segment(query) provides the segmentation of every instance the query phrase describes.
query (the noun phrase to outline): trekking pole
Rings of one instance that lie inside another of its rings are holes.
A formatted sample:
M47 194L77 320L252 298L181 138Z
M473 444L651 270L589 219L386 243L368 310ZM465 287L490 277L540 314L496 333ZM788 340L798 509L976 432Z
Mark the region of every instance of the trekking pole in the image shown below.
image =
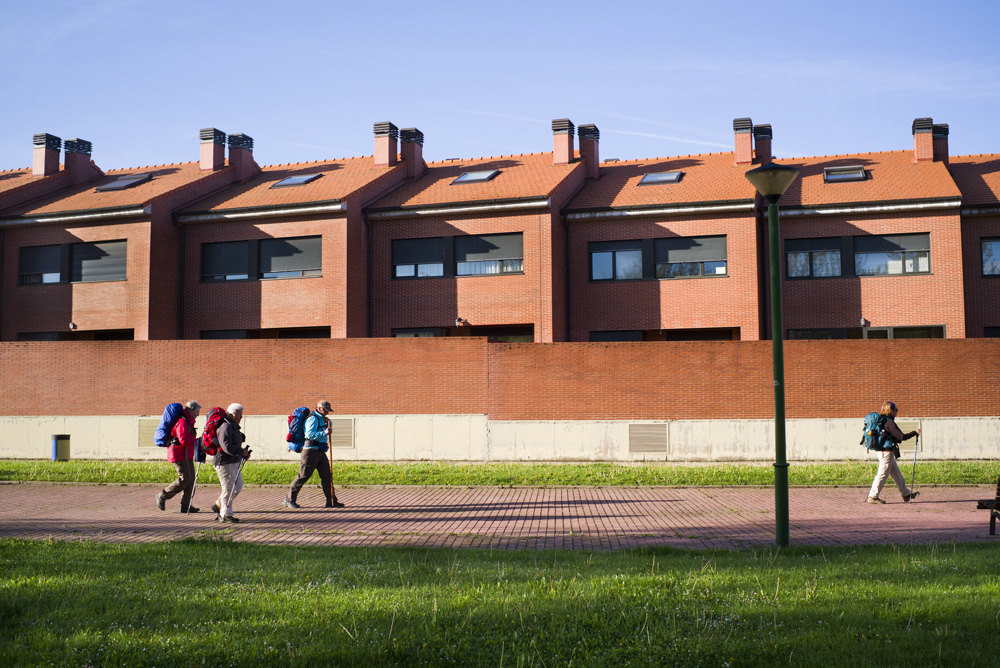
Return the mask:
M233 482L233 486L231 490L228 498L226 504L227 510L230 506L231 500L236 487L236 482L240 479L242 471L249 457L242 460L238 469L237 475ZM253 451L248 449L248 454Z
M919 441L920 437L921 436L917 435L914 450L914 454L913 465L911 475L911 491L912 493L912 488L915 484L915 467L917 455L917 451L919 448Z
M196 473L192 487L191 495L186 509L184 514L189 514L191 505L193 505L193 502L196 490L198 477L202 460L198 458L198 465L196 468ZM196 439L195 448L195 454L196 460L201 452L201 438Z

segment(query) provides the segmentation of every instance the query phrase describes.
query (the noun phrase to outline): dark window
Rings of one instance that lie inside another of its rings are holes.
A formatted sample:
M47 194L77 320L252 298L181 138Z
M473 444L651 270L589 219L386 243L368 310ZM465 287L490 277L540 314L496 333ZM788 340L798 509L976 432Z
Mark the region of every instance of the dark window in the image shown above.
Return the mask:
M200 333L202 339L244 339L251 338L248 334L248 330L242 329L233 329L231 330L202 330Z
M392 336L398 338L413 338L436 337L442 337L442 328L410 328L392 329Z
M996 338L1000 337L1000 327L984 327L984 337L991 338Z
M206 243L202 244L202 281L218 281L245 280L249 278L249 241L226 242Z
M62 245L47 245L43 246L21 247L20 252L20 282L25 285L30 284L57 283L61 281L61 263Z
M675 237L654 239L654 248L657 278L677 278L723 276L727 274L727 236L712 236L710 237Z
M617 331L591 331L589 337L591 342L614 342L639 341L643 341L643 333L639 330L619 330Z
M850 181L858 181L865 180L866 174L863 166L858 165L854 166L830 167L824 169L824 183L832 183Z
M454 238L456 267L455 272L456 276L477 275L485 275L523 272L523 232L502 234L459 236Z
M983 275L1000 276L1000 239L995 238L993 239L981 239L981 245L982 259Z
M299 175L288 177L272 185L271 188L291 187L304 185L313 181L321 177L323 174L318 173L314 174Z
M643 275L642 266L642 241L591 242L589 246L591 265L591 279L595 281L614 280L628 280L641 279Z
M444 275L444 263L445 241L444 237L415 239L398 239L392 241L392 252L393 278L410 278L439 277Z
M785 337L789 340L844 339L860 339L864 338L863 330L859 327L852 328L827 328L805 329L789 329Z
M452 184L458 184L482 182L491 180L500 174L500 170L482 170L463 173L452 182Z
M681 180L683 173L682 171L669 171L671 172L651 173L644 174L638 185L651 185L669 183L677 183Z
M930 254L929 233L919 234L872 236L854 236L854 249L855 271L856 276L897 275L930 272Z
M113 191L126 189L140 184L150 180L153 174L145 173L147 174L124 175L120 176L114 181L96 188L96 192Z
M841 238L811 238L809 239L785 239L786 265L786 277L791 278L814 278L841 277Z
M58 332L21 332L17 334L17 341L55 341L60 340L60 336Z
M278 278L286 278L322 275L321 266L321 236L269 239L259 240L259 268L258 277L263 279Z
M85 243L78 243L70 245L70 281L75 282L87 282L120 281L126 279L126 248L127 244L125 240L114 241Z

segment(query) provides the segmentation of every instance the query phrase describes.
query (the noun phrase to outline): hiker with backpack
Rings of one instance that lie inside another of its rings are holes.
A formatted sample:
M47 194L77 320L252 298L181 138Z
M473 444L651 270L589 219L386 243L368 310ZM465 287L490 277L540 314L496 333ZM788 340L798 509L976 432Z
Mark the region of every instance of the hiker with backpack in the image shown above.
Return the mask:
M233 515L233 502L243 488L242 465L250 457L251 451L243 446L244 436L239 428L244 409L241 404L233 403L228 408L216 431L218 450L213 459L213 463L219 478L221 489L220 497L212 507L217 514L217 519L221 522L237 524L240 520Z
M903 476L895 460L899 457L898 443L921 434L919 429L903 434L894 421L898 414L898 409L892 401L885 401L877 415L871 413L866 418L866 430L863 442L866 446L878 453L879 464L876 475L867 498L867 504L885 504L884 500L879 497L888 477L891 476L902 496L904 502L908 503L920 493L908 489Z
M300 409L296 409L289 418L289 434L287 438L290 444L289 448L294 451L301 452L300 471L292 483L288 497L283 498L283 505L288 508L295 509L301 508L296 500L301 489L315 471L319 472L323 492L326 498L325 508L341 508L345 505L337 500L333 487L331 469L325 455L328 449L328 441L331 429L329 421L326 416L331 412L331 404L324 400L318 402L316 409L306 418L300 436L296 419L301 420Z
M159 510L164 511L166 501L181 493L181 513L194 513L200 510L190 505L195 477L194 461L196 446L194 423L200 412L200 405L192 399L182 406L178 403L171 404L166 408L154 438L157 444L167 447L167 461L174 464L178 478L156 495L156 504Z

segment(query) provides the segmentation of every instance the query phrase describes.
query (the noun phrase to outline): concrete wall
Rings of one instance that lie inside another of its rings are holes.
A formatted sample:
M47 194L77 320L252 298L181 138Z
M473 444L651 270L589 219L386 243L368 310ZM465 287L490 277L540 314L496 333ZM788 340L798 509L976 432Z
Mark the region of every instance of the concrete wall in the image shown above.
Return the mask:
M585 421L516 421L488 420L485 415L377 415L373 416L336 416L346 423L353 438L333 450L333 459L346 461L541 462L611 462L652 461L667 462L772 461L774 456L773 420ZM71 435L71 459L134 460L164 460L165 450L155 447L140 447L140 439L159 421L157 416L21 416L0 418L0 459L49 459L52 434ZM1000 417L912 419L898 421L903 431L921 428L919 460L968 460L995 459L1000 448ZM858 443L863 422L860 417L849 419L802 419L786 421L788 461L833 461L871 458ZM258 460L297 460L298 456L286 450L287 416L247 416L241 426ZM637 438L639 433L663 435L646 443ZM912 448L916 441L909 440L903 446ZM198 421L199 434L204 422L203 416Z

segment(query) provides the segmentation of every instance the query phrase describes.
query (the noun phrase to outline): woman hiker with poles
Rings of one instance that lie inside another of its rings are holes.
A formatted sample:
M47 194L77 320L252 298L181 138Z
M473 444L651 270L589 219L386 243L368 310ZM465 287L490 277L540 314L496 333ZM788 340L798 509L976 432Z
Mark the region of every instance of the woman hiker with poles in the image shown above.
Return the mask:
M867 499L867 503L874 504L885 504L884 500L879 497L888 477L891 476L902 496L904 502L909 502L920 493L907 489L904 478L895 460L899 455L898 444L903 441L915 436L919 437L920 429L903 434L894 421L898 414L898 409L892 401L885 401L879 413L887 418L884 424L883 429L895 446L878 451L879 464L878 469ZM914 475L915 473L915 458L914 460Z
M239 519L233 515L233 502L243 488L243 481L241 473L243 466L250 456L251 451L243 446L244 436L239 430L239 424L242 418L244 407L237 403L233 403L226 410L226 415L216 431L220 448L213 461L221 486L221 493L218 500L212 507L220 522L238 523Z

